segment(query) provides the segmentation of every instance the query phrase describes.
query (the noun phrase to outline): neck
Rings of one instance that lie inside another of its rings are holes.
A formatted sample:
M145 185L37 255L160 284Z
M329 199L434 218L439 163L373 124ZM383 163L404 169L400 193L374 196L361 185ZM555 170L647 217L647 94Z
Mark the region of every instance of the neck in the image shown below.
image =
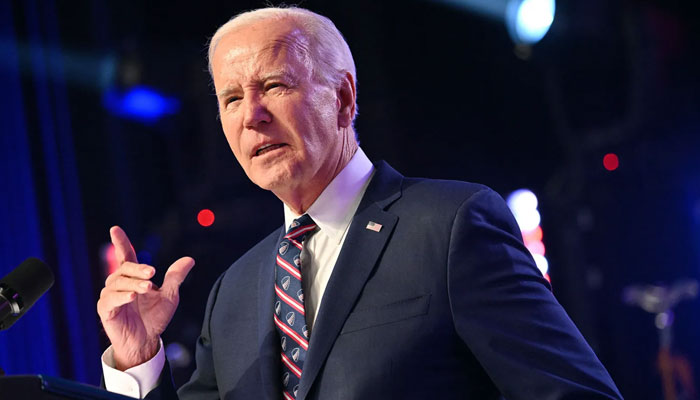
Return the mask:
M315 177L309 182L300 187L285 191L273 191L275 195L289 207L292 211L298 215L304 214L336 176L345 168L352 158L357 150L358 146L353 133L350 140L344 141L341 152L335 163L323 170L328 172L319 171Z

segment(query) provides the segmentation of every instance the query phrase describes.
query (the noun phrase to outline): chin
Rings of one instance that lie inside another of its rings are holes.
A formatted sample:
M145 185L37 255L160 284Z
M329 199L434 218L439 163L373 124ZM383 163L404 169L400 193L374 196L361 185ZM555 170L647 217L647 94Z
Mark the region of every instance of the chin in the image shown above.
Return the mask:
M275 192L289 186L294 180L294 176L289 169L278 166L264 171L258 171L252 176L248 175L255 184L263 189Z

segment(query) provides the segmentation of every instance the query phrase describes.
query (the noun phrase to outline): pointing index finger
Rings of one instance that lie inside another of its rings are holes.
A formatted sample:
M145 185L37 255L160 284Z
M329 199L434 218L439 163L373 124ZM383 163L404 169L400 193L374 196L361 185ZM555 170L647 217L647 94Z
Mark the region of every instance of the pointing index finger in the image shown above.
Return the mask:
M110 230L110 235L112 243L115 247L115 253L119 266L125 262L131 262L138 263L134 249L125 232L118 226L113 226Z

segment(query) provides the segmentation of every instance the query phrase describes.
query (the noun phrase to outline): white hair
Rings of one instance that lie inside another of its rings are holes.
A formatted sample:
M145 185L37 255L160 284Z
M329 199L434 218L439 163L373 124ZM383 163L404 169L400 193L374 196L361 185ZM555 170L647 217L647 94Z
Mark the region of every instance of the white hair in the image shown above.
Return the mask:
M356 70L353 58L349 47L342 35L330 19L305 9L296 7L268 7L240 13L218 28L209 43L208 55L209 71L213 79L212 62L214 53L222 37L237 28L259 21L269 19L275 20L292 19L308 35L309 43L307 56L311 61L314 78L335 88L339 87L346 72L350 72L356 86Z

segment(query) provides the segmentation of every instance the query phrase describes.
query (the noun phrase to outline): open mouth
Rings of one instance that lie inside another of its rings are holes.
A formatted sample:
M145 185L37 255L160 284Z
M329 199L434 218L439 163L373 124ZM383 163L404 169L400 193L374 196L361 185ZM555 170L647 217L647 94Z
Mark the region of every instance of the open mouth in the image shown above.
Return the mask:
M279 148L280 148L287 145L285 144L269 144L262 146L255 152L255 156L259 156Z

